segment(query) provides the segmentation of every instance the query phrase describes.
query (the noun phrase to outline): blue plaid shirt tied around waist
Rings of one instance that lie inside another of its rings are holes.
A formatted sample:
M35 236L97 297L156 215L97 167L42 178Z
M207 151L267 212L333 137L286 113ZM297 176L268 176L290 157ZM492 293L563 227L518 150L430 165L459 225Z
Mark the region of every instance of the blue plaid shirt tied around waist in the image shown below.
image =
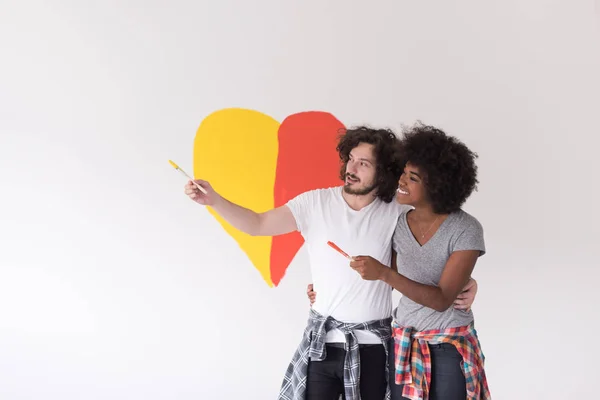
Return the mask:
M317 362L326 359L326 344L325 340L327 332L333 329L338 329L346 336L345 348L346 352L344 366L344 388L346 400L361 400L360 393L360 367L359 344L353 330L367 330L377 335L385 349L387 361L389 339L391 338L391 318L360 323L344 323L336 320L330 316L326 317L311 309L309 315L308 323L304 331L303 338L288 367L279 393L278 400L305 400L307 381L307 371L309 362ZM389 384L386 393L385 400L390 400ZM388 366L386 361L386 380L388 376Z

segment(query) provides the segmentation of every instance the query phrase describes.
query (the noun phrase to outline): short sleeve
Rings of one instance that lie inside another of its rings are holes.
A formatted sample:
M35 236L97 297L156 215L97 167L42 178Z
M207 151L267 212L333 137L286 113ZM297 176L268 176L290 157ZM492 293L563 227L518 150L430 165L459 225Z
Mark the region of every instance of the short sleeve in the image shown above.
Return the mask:
M286 205L291 211L295 219L298 230L303 236L310 225L311 211L314 209L313 204L315 195L315 191L309 191L300 194L288 201Z
M480 222L473 217L470 216L464 220L463 225L453 247L452 251L471 250L479 250L482 257L486 252L483 228Z

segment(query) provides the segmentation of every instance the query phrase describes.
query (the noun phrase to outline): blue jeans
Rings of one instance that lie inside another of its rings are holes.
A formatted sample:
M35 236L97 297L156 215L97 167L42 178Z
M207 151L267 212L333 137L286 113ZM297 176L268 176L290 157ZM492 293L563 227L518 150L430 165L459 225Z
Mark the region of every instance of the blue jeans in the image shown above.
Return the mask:
M429 396L430 400L464 400L466 397L466 381L461 367L462 357L458 351L452 344L446 343L429 345L431 357L431 383ZM401 400L406 398L402 396L403 385L399 385L395 384L394 342L392 337L390 341L389 362L389 368L390 372L389 379L392 400Z

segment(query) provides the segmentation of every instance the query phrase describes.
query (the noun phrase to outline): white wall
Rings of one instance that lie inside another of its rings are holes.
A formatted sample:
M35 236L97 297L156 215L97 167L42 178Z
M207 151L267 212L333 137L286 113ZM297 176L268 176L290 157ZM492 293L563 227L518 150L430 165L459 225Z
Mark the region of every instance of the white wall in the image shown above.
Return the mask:
M487 362L491 391L495 399L564 399L597 397L598 350L596 346L598 261L597 152L600 129L600 21L598 2L513 0L500 2L300 1L102 1L2 1L0 11L0 399L34 399L274 399L286 366L300 337L306 317L305 285L310 282L305 252L301 250L278 288L268 288L239 248L206 211L183 196L184 180L166 162L170 157L191 171L193 138L201 119L217 109L239 106L262 111L280 120L292 113L308 110L330 111L347 125L366 122L395 128L422 119L460 137L480 155L480 189L465 206L485 225L488 253L474 271L481 287L474 310Z

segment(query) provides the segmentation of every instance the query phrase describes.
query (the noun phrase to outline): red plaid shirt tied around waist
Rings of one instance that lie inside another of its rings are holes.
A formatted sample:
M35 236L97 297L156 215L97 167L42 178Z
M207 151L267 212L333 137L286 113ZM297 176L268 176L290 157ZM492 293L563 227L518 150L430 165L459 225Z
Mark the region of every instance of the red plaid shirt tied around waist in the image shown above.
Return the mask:
M395 384L404 385L402 396L412 400L428 400L431 381L431 359L428 342L453 344L463 358L462 367L466 382L467 400L490 400L491 398L484 369L485 358L482 352L479 340L473 324L467 326L437 330L416 331L411 328L400 327L394 320L392 326L392 334L394 339L395 369Z

